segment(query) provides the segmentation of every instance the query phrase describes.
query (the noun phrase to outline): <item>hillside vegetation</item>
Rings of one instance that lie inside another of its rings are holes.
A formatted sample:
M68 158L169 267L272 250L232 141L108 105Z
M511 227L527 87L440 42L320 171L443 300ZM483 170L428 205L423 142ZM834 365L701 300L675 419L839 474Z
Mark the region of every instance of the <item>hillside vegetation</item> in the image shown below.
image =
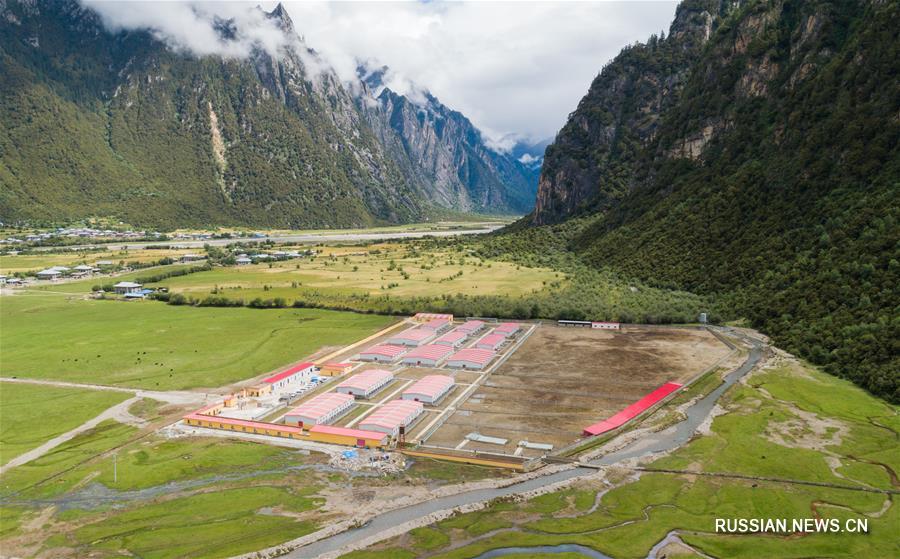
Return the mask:
M898 316L900 273L900 165L898 108L900 104L900 6L896 3L809 0L800 2L747 0L721 10L718 1L683 1L667 37L654 37L646 44L628 48L604 69L547 153L536 211L527 221L543 225L582 215L580 228L566 246L595 268L611 267L659 286L675 287L715 297L722 316L746 317L780 344L884 397L900 402L900 320Z

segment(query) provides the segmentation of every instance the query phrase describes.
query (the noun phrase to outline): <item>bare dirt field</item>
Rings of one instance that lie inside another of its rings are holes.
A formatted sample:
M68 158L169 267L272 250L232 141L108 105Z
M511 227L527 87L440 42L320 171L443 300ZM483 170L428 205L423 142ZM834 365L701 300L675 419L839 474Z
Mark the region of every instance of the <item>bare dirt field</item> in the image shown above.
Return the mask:
M666 382L685 383L728 354L728 348L705 330L670 328L631 328L618 332L542 326L501 366L484 383L426 442L430 445L457 447L470 432L509 439L505 445L466 442L464 449L513 453L521 440L563 446L578 439L584 427L614 414ZM537 451L520 451L523 456L541 454Z

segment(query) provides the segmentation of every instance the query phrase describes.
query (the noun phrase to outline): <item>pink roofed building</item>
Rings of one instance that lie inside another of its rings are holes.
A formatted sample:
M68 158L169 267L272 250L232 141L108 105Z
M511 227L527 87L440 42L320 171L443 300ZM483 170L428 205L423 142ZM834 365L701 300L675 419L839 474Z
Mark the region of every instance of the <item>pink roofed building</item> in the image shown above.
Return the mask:
M284 418L286 424L314 425L330 423L351 409L355 404L355 399L352 395L333 392L329 392L315 396L287 413Z
M421 324L420 328L432 331L436 334L438 334L447 330L451 327L451 322L441 318L436 318Z
M394 400L376 409L373 413L362 420L359 425L364 430L384 433L390 436L397 436L401 426L407 428L424 412L424 405L420 402L409 400Z
M410 328L393 336L387 340L387 344L415 347L423 345L435 337L435 331L423 328Z
M491 360L495 357L496 353L490 350L474 348L467 348L458 351L447 359L447 367L477 370L484 369Z
M462 332L455 330L441 336L432 342L434 344L450 346L454 348L458 347L464 343L468 336L465 332Z
M474 347L481 349L485 349L495 351L499 349L506 341L507 339L504 335L496 333L491 333L484 336L484 337L477 341Z
M340 393L349 394L361 398L367 398L374 394L392 381L394 377L393 372L381 369L370 369L356 374L337 385L335 390Z
M371 361L389 363L393 363L409 349L403 346L389 344L381 344L371 347L361 352L359 356L360 360L367 361Z
M444 321L448 323L452 323L454 317L452 314L436 313L429 313L422 312L416 313L413 317L413 321L417 323L425 323L435 319L439 319Z
M403 356L401 362L404 364L434 367L441 361L454 351L453 347L446 345L431 344L415 348L410 351Z
M451 391L455 384L452 377L444 375L429 375L420 379L404 391L401 396L402 399L422 402L426 404L435 404Z
M506 322L501 324L495 328L494 327L493 333L499 334L505 337L513 336L518 333L521 329L521 325L517 323L510 322Z
M480 320L470 320L459 326L454 331L462 332L469 336L479 332L480 331L485 328L485 323Z

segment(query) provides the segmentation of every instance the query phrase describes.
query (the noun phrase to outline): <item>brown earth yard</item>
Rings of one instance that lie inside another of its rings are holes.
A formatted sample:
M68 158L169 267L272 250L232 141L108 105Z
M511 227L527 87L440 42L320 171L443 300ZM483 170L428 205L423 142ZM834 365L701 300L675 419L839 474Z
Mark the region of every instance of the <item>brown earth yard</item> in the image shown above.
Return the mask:
M551 444L558 448L578 440L584 427L614 414L666 382L686 383L729 353L729 349L706 330L683 328L628 328L618 332L544 325L538 328L531 336L426 442L430 445L454 448L462 442L468 433L477 432L483 435L509 439L506 445L467 442L464 449L508 453L514 453L520 440ZM525 450L520 453L525 456L539 455L541 451Z

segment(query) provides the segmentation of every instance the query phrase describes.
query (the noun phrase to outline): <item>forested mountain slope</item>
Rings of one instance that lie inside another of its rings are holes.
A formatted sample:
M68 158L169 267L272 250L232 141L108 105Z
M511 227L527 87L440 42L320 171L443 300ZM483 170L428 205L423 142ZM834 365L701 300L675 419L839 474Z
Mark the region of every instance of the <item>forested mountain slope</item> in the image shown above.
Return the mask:
M900 401L900 151L900 4L893 2L750 0L735 3L706 0L683 1L668 36L626 49L602 71L545 156L535 213L526 220L538 224L558 222L574 216L593 216L569 246L596 267L607 266L661 284L719 296L724 314L747 317L783 345L893 401Z
M477 185L480 189L451 200L436 194L448 186L408 165L408 155L383 144L356 96L297 34L285 10L280 6L266 16L286 37L276 52L259 45L247 57L198 56L169 48L149 31L109 31L96 13L73 1L0 1L0 6L0 183L0 216L3 220L32 219L60 220L96 215L117 217L134 224L164 227L240 224L280 227L344 227L421 219L437 208L502 212L528 212L531 206L510 193L524 183L507 184L501 166L479 169L488 178ZM217 21L224 43L240 32L233 20ZM519 164L510 156L496 154L504 163ZM528 188L533 196L536 176Z

